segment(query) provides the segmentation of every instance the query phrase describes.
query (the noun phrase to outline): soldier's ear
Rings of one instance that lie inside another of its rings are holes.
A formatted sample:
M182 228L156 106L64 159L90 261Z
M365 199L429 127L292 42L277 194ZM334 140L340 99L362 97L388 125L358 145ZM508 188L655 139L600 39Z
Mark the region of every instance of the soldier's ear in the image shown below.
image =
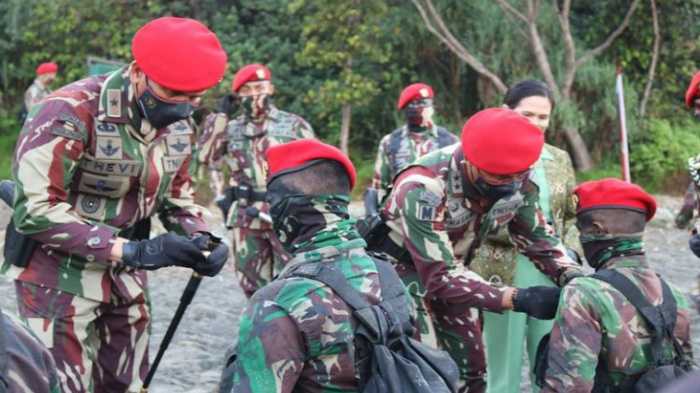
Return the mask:
M602 222L595 220L594 219L590 225L594 228L593 232L597 234L608 234L609 232L608 228Z
M138 64L134 61L133 60L130 66L130 70L129 77L132 84L136 84L140 83L144 78L145 80L145 75Z
M269 89L269 95L274 95L275 93L275 88L274 84L271 83Z

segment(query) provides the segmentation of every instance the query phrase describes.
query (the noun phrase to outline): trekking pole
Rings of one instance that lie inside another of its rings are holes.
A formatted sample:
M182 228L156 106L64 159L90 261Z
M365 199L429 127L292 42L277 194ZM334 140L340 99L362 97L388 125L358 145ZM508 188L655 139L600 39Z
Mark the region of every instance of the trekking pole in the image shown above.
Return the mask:
M141 389L140 393L148 393L149 386L155 374L159 364L163 356L169 345L185 311L193 299L202 280L202 276L195 272L193 272L181 296L179 305L162 341L159 347L158 352L148 372Z

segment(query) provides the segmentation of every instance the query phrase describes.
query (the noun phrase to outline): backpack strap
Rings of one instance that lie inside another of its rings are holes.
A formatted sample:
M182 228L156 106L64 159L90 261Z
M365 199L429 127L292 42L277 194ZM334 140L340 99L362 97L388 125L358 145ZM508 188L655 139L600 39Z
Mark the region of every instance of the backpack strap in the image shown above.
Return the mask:
M661 283L663 296L663 301L661 305L657 306L652 305L646 298L638 287L622 274L612 269L605 269L599 271L592 275L592 277L608 283L624 295L627 299L637 310L647 322L652 331L653 336L651 344L651 349L652 359L657 366L662 365L663 360L662 358L663 350L662 346L664 338L669 338L673 343L676 356L680 356L678 345L673 336L673 332L676 324L677 306L675 299L670 288L664 280L659 277Z

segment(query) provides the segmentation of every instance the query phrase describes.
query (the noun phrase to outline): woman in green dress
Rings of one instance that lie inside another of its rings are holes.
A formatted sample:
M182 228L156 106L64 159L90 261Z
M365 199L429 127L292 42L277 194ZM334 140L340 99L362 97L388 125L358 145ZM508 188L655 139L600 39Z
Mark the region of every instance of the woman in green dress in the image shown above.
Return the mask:
M529 360L531 380L535 354L540 339L552 329L552 322L530 318L525 314L508 311L501 314L483 312L483 332L486 349L487 365L487 393L520 393L521 374L523 363L523 351L526 346ZM540 196L539 202L550 224L568 247L579 249L575 226L575 203L571 195L576 182L569 153L546 143L530 178L539 186ZM488 239L479 249L470 267L491 283L519 287L527 287L537 285L555 285L550 278L540 272L528 258L518 253L505 232L501 231L490 235ZM552 93L542 81L526 80L516 84L509 89L504 98L504 105L526 117L535 125L545 132L549 124L554 104ZM532 384L534 392L536 387Z

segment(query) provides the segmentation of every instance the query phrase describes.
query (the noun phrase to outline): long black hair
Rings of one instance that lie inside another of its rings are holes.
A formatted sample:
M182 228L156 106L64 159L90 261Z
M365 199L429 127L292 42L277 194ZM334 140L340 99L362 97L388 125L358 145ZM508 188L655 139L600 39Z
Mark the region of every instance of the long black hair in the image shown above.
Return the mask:
M525 80L517 83L509 88L504 97L503 103L511 109L515 109L523 99L533 96L540 96L549 99L553 110L555 105L553 94L546 84L544 82L537 80Z

